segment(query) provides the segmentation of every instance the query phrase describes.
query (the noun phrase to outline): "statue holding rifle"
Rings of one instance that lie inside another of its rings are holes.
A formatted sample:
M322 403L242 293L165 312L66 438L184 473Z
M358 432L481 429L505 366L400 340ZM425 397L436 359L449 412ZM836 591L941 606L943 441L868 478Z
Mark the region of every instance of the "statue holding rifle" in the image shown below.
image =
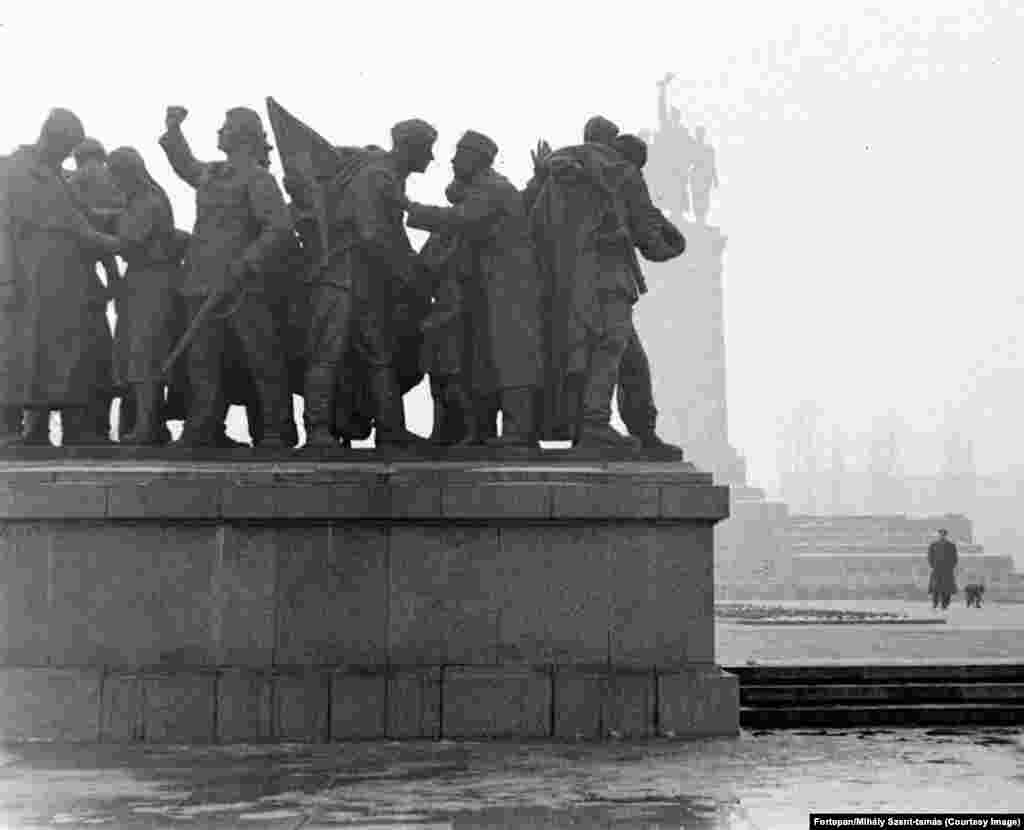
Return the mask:
M196 221L188 255L188 268L182 289L192 320L188 333L188 371L193 397L180 446L214 446L220 432L223 413L223 359L229 330L238 336L256 387L265 426L260 447L283 448L292 429L293 419L284 354L267 277L268 267L292 235L292 224L279 187L263 162L270 148L258 113L239 106L228 111L217 144L227 157L224 161L205 163L196 161L180 128L188 112L183 107L169 107L166 116L166 131L159 141L177 175L197 190Z

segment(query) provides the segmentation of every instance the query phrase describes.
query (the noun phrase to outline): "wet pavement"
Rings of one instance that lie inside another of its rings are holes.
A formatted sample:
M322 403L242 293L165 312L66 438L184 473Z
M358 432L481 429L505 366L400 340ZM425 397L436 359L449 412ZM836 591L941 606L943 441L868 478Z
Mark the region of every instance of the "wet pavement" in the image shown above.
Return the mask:
M745 731L738 738L676 742L589 744L446 742L205 747L21 745L0 749L0 822L4 827L231 828L471 828L732 828L743 830L807 827L809 812L1024 811L1024 734L1018 729L969 729Z

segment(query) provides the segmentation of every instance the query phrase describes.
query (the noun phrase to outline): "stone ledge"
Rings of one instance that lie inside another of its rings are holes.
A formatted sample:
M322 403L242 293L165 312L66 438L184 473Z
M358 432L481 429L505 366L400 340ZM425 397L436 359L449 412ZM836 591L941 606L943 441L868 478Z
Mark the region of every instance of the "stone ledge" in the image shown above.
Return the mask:
M729 491L684 464L617 464L613 467L576 465L478 465L427 463L373 466L336 464L324 469L309 465L240 464L191 468L182 464L155 466L117 464L84 466L51 464L45 466L0 465L0 519L233 520L491 520L514 521L721 520L729 515Z
M668 672L507 665L491 667L456 666L354 671L348 668L328 667L295 672L234 667L207 670L102 672L98 669L0 667L0 741L17 742L40 740L92 742L225 743L272 741L322 742L367 739L426 739L535 738L582 739L719 736L738 733L738 679L712 665Z
M105 518L107 511L107 488L91 484L79 483L19 484L0 490L0 518L51 519L88 519Z

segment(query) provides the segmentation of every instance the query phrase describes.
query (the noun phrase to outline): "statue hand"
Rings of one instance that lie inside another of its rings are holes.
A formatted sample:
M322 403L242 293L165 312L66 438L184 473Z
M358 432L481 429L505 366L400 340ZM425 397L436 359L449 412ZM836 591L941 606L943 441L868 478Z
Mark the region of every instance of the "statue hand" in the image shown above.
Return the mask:
M180 106L168 106L166 111L165 120L165 124L168 129L172 129L179 128L182 123L186 118L188 114L187 108Z
M540 174L545 162L552 152L550 145L544 139L538 141L536 149L530 152L535 172Z

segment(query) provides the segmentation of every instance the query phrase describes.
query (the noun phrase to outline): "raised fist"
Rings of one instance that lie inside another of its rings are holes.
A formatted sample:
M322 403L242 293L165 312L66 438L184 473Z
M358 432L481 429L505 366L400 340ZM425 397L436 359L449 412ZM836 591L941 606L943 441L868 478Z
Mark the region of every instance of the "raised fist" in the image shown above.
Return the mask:
M185 120L188 114L187 108L180 106L169 106L166 111L165 122L167 128L172 129L180 127L181 123Z

